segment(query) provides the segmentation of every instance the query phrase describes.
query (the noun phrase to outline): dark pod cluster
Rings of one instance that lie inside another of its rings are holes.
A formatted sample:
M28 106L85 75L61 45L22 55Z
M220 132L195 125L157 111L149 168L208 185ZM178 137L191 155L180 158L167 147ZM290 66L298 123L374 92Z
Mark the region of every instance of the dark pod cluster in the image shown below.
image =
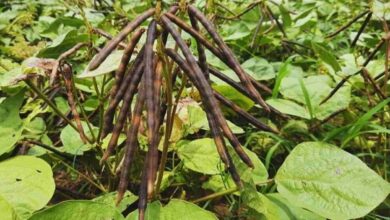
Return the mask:
M177 73L181 71L198 90L206 113L212 135L221 159L232 176L238 187L242 186L239 175L228 152L224 137L226 138L239 156L249 167L253 167L253 163L245 152L238 139L233 133L221 111L219 104L225 105L259 129L273 132L277 131L263 123L231 101L226 98L211 87L210 73L214 75L227 83L260 105L265 112L285 116L267 104L260 94L259 90L268 94L272 91L266 86L258 82L245 72L231 50L222 39L211 22L195 7L189 5L185 7L172 6L167 12L163 13L155 9L147 10L132 21L116 36L112 37L99 30L94 30L110 39L90 63L89 69L94 70L120 45L124 50L123 57L115 75L115 82L110 93L109 104L104 114L103 121L102 138L112 133L107 149L104 154L101 162L105 162L114 151L118 143L118 139L128 118L131 122L126 131L127 136L124 159L121 168L117 202L121 201L128 185L130 168L139 144L137 136L140 129L142 111L146 108L146 118L148 145L148 150L144 165L139 193L139 215L142 220L148 200L152 199L155 193L155 185L159 163L158 145L160 141L159 129L162 124L167 113L165 101L162 97L164 87L162 81L163 70L168 64L173 72L171 82L175 80ZM205 49L209 50L235 72L241 82L239 84L208 65ZM129 62L139 41L145 30L138 27L149 18L152 18L146 31L146 40L132 63ZM194 56L186 42L182 38L178 28L188 33L196 40L197 52L197 57ZM176 44L176 49L167 48L166 44L168 36L172 37ZM176 16L180 8L180 13L189 15L190 25ZM201 34L200 25L206 30L210 37L211 41ZM124 46L122 41L131 33L133 33L130 42ZM137 92L138 93L132 113L130 107ZM114 115L119 107L119 114L115 119ZM154 50L155 45L160 51ZM183 56L179 55L179 49Z

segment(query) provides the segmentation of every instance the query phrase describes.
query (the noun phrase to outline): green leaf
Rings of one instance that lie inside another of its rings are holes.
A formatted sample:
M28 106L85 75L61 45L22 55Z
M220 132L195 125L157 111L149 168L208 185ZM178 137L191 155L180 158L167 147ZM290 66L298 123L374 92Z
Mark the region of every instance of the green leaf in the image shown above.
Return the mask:
M173 199L167 205L163 207L161 216L161 220L172 220L176 219L185 220L217 220L217 217L212 213L203 209L196 205L192 203L183 200Z
M278 193L272 193L270 194L266 194L265 196L276 205L281 209L279 210L287 213L285 214L289 216L289 219L304 220L324 220L326 219L312 212L299 207L298 207L284 198Z
M241 195L243 203L249 208L249 215L253 216L255 220L256 219L276 220L277 219L289 219L287 214L283 211L275 204L269 199L265 196L257 191L254 185L245 183Z
M99 219L106 220L121 220L125 218L118 212L116 208L106 204L102 203L84 200L69 200L58 204L48 208L33 215L29 220L72 220L80 219L87 220L95 220Z
M103 203L117 209L119 213L120 212L123 212L128 206L132 204L138 200L138 196L137 196L133 194L129 191L126 191L121 202L117 205L116 204L116 200L118 192L116 191L114 192L107 193L93 199L92 201L100 203Z
M176 199L172 199L166 206L162 207L159 201L149 204L145 212L145 220L173 220L177 219L184 220L217 220L216 216L212 213L208 211L203 209L192 203L182 200ZM138 220L138 210L136 210L129 214L126 218L126 220Z
M243 63L242 64L243 69L244 67L245 72L252 76L254 79L259 80L269 80L275 78L275 71L273 66L266 60L262 58L258 57L255 56L247 60Z
M23 102L24 93L21 92L16 95L11 97L6 98L0 105L0 144L1 142L0 151L0 156L13 150L15 144L21 137L23 129L23 122L19 115L19 110Z
M363 217L381 203L387 196L390 192L390 185L360 160L356 157L344 151L333 145L321 142L305 142L296 146L279 169L276 175L275 179L279 193L291 202L298 206L312 211L324 217L334 219L347 219Z
M310 119L310 115L308 111L303 107L292 101L283 99L269 99L271 100L267 100L266 102L273 107L283 113L296 116L307 119Z
M232 101L243 109L246 110L248 110L253 107L255 103L250 99L232 87L228 85L216 85L212 87L215 90L225 97L226 98Z
M264 165L255 153L246 148L244 150L252 161L254 165L253 169L248 167L240 158L235 152L230 145L229 147L229 153L231 154L232 160L236 168L239 175L244 182L252 182L258 184L266 182L268 178L268 174L267 170ZM235 186L234 182L230 174L217 174L219 175L214 175L208 179L208 181L201 186L205 189L209 189L217 192L229 189Z
M89 70L89 65L88 65L82 74L78 75L78 78L83 78L94 77L106 74L116 70L118 67L120 63L121 59L123 55L123 50L115 50L102 62L98 68L92 71Z
M17 215L15 211L11 205L3 198L0 195L0 211L2 219L11 220L16 220L20 219Z
M381 19L390 20L390 3L386 1L374 0L372 4L372 8L373 14L374 14L373 19L378 20L383 20Z
M349 106L350 100L350 86L343 86L333 97L323 104L320 104L323 99L332 91L331 83L332 83L331 79L325 75L316 75L307 77L302 79L299 75L297 76L291 76L285 77L281 83L280 92L285 99L283 100L279 99L269 100L267 102L274 107L283 113L293 115L304 118L310 119L310 112L314 118L321 120L326 118L335 112L345 109ZM289 100L293 100L303 105L302 107Z
M202 173L207 174L211 174L211 175L220 173L222 171L219 167L220 162L220 158L218 153L213 139L209 138L204 138L202 139L198 139L190 142L179 147L177 151L178 155L183 162L185 167L191 170Z
M201 107L194 105L188 105L186 115L182 110L179 114L180 119L182 120L187 133L192 134L197 132L201 129L206 130L210 130L209 125L206 114ZM236 134L241 134L245 132L242 128L236 125L228 120L226 120L229 127L235 135Z
M291 26L292 22L291 15L290 17L290 12L281 4L280 3L279 9L282 17L283 25L284 27L288 27Z
M28 217L31 213L44 207L50 201L55 189L55 185L51 168L44 160L30 156L18 156L0 163L0 196L4 198L13 208L17 214L19 218L24 219Z
M312 42L312 49L317 53L321 60L322 60L333 68L335 72L341 71L341 67L336 58L329 50L314 42Z
M79 133L73 128L69 125L66 126L66 127L62 129L60 136L61 141L63 145L63 148L64 152L75 155L83 155L84 152L89 150L93 148L93 145L86 143L83 142L80 137ZM82 121L81 123L86 135L90 138L91 138L91 133L86 122ZM98 128L92 127L93 130L96 130Z
M61 27L67 26L70 27L79 28L84 24L83 20L77 18L71 17L59 17L50 23L50 25L40 34L46 36L46 34L51 33L57 33L58 29Z
M154 202L148 204L146 209L145 212L145 220L162 220L161 215L162 204L158 201L154 201ZM139 213L138 209L129 214L126 218L126 220L137 220L139 219L138 215Z
M59 36L55 39L53 40L52 44L39 52L37 56L39 57L46 58L58 58L59 55L68 50L78 43L88 42L88 36L85 34L79 34L79 30L71 30Z
M251 160L254 166L254 168L253 169L248 167L240 158L237 154L232 147L229 147L229 151L232 158L234 164L242 180L248 182L252 181L256 184L264 182L268 179L268 174L267 170L262 162L257 155L253 152L246 148L243 148L245 152Z

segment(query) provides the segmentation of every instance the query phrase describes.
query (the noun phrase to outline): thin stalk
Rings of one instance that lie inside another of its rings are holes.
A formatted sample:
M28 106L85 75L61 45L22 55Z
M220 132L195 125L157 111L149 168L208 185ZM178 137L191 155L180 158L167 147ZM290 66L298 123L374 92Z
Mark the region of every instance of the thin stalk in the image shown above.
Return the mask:
M84 174L79 171L68 164L61 159L57 157L50 155L47 156L54 158L52 159L56 159L66 167L72 171L76 173L82 177L84 179L89 182L89 183L97 188L103 192L106 193L107 191L104 187L103 185L97 183Z
M190 201L193 203L198 203L210 200L223 196L231 194L240 190L237 186L223 191L214 193L197 199ZM256 185L266 185L271 183L275 180L272 179L269 179L269 180L262 182L254 184Z
M30 89L34 91L47 105L51 107L54 112L65 121L73 128L78 132L77 126L60 111L55 104L40 91L31 81L27 80L23 81L28 85Z
M341 27L334 32L330 34L327 36L325 37L327 38L331 38L335 36L341 32L349 27L362 17L366 15L366 14L370 12L371 11L367 10L363 12L354 17L353 19L346 24Z

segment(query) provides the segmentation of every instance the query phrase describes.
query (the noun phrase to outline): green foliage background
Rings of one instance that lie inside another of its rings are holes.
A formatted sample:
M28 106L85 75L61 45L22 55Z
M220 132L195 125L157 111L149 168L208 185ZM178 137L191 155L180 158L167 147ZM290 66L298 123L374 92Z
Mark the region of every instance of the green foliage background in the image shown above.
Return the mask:
M358 71L373 49L389 31L387 26L390 21L390 3L383 0L358 1L348 0L289 0L261 1L196 0L192 3L206 13L215 24L220 34L238 58L246 72L272 89L272 94L264 94L268 104L290 117L286 119L265 114L255 103L216 77L211 77L213 88L268 125L281 132L275 134L257 130L229 109L222 108L233 131L239 138L255 165L251 170L232 152L234 162L245 184L244 189L237 189L230 175L224 169L210 135L207 120L195 88L187 87L179 101L169 148L169 156L159 199L149 204L146 219L351 219L355 218L374 219L388 219L390 215L389 184L390 121L389 106L390 81L386 82L389 57L389 39L380 49L366 67L370 76L375 79L385 97L378 95L371 84L359 75L354 76L327 102L321 103L342 79ZM82 42L90 44L66 60L73 68L76 89L81 95L82 111L91 116L90 122L84 121L83 125L90 139L98 135L100 124L98 113L108 103L104 98L112 85L112 74L120 62L122 51L117 49L98 69L90 72L85 69L95 53L93 47L102 47L107 40L91 32L91 28L100 28L114 36L130 20L153 5L154 1L110 0L64 0L60 1L40 0L23 1L6 0L0 2L0 219L137 219L137 212L132 205L136 200L144 153L140 152L131 172L131 184L124 200L115 207L116 169L123 155L122 151L108 160L107 166L99 166L99 160L109 141L109 136L101 142L85 144L74 130L60 119L56 113L23 82L14 80L27 75L34 75L34 82L45 95L51 95L47 70L36 64L43 59L54 59L78 43ZM351 44L366 18L359 19L348 28L331 38L326 37L366 10L372 11L372 17L353 48ZM207 53L208 63L238 82L233 71L211 54ZM51 98L57 108L65 115L70 111L63 89ZM194 54L196 42L183 32L182 36L190 41ZM145 136L139 134L142 150L146 147ZM274 14L282 28L272 19L266 7ZM175 96L181 85L180 79L173 89ZM163 1L166 8L175 1ZM124 133L120 138L120 143L126 140ZM168 39L168 45L174 45L173 39ZM236 17L253 5L251 9ZM384 71L386 76L378 78Z

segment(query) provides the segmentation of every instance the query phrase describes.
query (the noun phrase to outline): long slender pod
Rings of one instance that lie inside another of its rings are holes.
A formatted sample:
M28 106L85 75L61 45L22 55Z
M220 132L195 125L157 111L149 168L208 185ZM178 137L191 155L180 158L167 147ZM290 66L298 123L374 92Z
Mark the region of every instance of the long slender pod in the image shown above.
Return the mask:
M72 113L76 123L77 129L79 133L81 140L85 143L87 143L87 138L84 131L83 127L81 123L80 116L77 110L76 103L74 99L73 93L72 80L72 70L70 66L71 65L65 64L61 69L61 73L64 79L67 94L68 102L70 106Z
M124 77L123 81L120 86L116 93L115 97L110 100L109 105L104 114L103 121L102 138L103 138L108 135L108 133L112 131L113 125L113 121L115 113L115 111L117 107L123 98L124 95L130 85L134 84L138 84L141 78L143 70L144 65L143 58L143 53L144 49L141 49L140 53L137 56L132 66L128 71L128 72Z
M261 130L267 131L275 133L279 133L276 130L263 123L247 112L238 106L238 105L226 98L218 92L214 91L214 94L217 99L223 104L231 109L250 123L256 127Z
M120 33L109 41L105 46L95 57L91 62L88 67L91 71L97 68L118 45L129 33L133 31L139 26L147 19L153 15L155 11L155 9L153 8L148 10L141 14L129 23L126 26Z
M157 97L155 97L157 88L153 87L155 86L154 80L156 77L155 70L153 66L153 58L154 54L153 50L153 46L156 39L156 34L157 24L154 19L149 25L147 32L147 36L145 45L144 60L145 64L144 69L144 76L143 76L145 84L146 99L147 119L147 133L149 145L147 156L147 193L149 198L153 194L154 188L154 171L158 167L154 165L157 164L158 157L158 151L156 141L154 136L157 136L156 131L156 124L159 122L155 120L157 119L156 111Z
M212 38L221 50L228 63L232 66L230 66L240 79L243 84L256 99L256 102L263 107L265 111L270 112L270 109L259 93L257 91L253 85L251 81L230 49L222 39L219 35L215 29L214 25L209 21L203 13L199 11L196 7L189 5L188 7L189 13L193 14L205 28L208 32Z
M166 114L161 115L161 89L162 79L163 63L161 60L156 63L155 72L153 81L154 93L154 107L155 114L154 112L155 117L154 119L155 123L155 127L154 134L152 138L152 141L150 145L153 150L151 153L151 158L153 158L150 165L148 180L150 183L151 188L148 188L148 198L152 198L154 194L154 184L156 180L157 176L158 165L158 147L160 139L160 135L159 130L161 125L160 122L161 121L160 117L164 117Z
M114 37L113 36L101 29L97 28L93 28L93 32L110 40ZM118 48L125 48L127 46L124 42L120 42L118 45Z
M194 76L199 80L199 84L203 87L198 91L205 94L201 95L205 98L206 104L209 104L210 109L209 109L217 120L226 137L227 137L233 146L235 150L240 157L248 166L253 167L253 163L248 156L244 151L241 145L238 140L232 132L222 114L221 110L215 106L219 105L218 104L213 95L212 89L203 74L200 68L195 59L192 55L188 47L180 36L180 35L168 18L164 16L161 16L161 20L164 26L170 33L177 43L185 57L190 67L194 72ZM181 58L179 57L177 61Z
M224 57L222 53L221 50L213 46L206 38L193 28L187 24L182 20L176 16L170 13L165 13L164 15L166 16L173 22L178 26L188 33L198 41L215 55L222 60Z
M211 107L207 104L207 109L206 114L209 124L212 136L213 136L215 144L216 144L217 150L222 160L227 167L231 173L234 180L237 186L241 187L242 185L241 181L237 172L226 149L225 143L218 124L217 119L212 113L212 111L207 110ZM167 55L177 63L184 73L188 75L191 80L198 89L200 91L202 91L202 87L195 75L193 71L189 66L183 59L179 57L179 55L170 49L166 50ZM215 106L211 106L213 109ZM205 101L204 103L209 103ZM202 93L202 97L204 97L203 95ZM203 98L204 100L207 98Z
M227 61L220 50L212 45L209 41L196 30L188 25L186 23L176 16L169 13L165 13L166 16L173 22L189 34L196 39L196 41L203 45L205 47L210 51L216 56L224 62L230 67L232 68L232 65L229 63ZM253 84L257 89L262 90L270 94L272 93L272 90L265 85L258 82L252 77L249 74L248 76ZM211 69L211 67L208 68Z
M354 17L353 19L346 24L341 27L334 32L330 34L327 36L326 37L326 38L330 38L335 36L352 25L354 23L362 17L366 15L366 14L370 12L370 10L367 10L363 12Z
M124 160L121 171L120 175L120 179L118 187L118 193L116 201L116 204L119 204L122 199L125 192L128 186L129 178L130 167L134 157L135 152L138 147L138 132L141 120L141 116L142 110L145 100L145 94L142 90L138 95L136 103L134 107L133 113L132 115L131 124L127 132L127 138L126 142Z
M217 70L213 68L209 67L209 70L211 74L222 80L237 90L244 95L250 98L254 101L255 101L255 98L240 84L231 79L224 74ZM268 105L272 112L281 117L285 119L289 118L288 116L282 113L276 109L269 105ZM263 88L265 92L267 88L267 93L270 92L272 93L272 91L268 91L269 89L269 88L264 85L266 88ZM263 85L259 83L256 87L259 88ZM256 85L255 82L254 85Z
M202 44L199 40L196 39L198 55L198 62L201 69L205 75L207 80L209 80L209 73L207 61L205 52L204 48ZM192 27L198 32L199 32L199 26L197 21L195 17L190 13L188 13Z
M358 31L354 39L351 44L351 48L353 48L356 44L360 36L363 32L371 19L373 13L370 11L366 17L362 25Z
M115 96L120 85L123 79L123 77L129 62L136 46L143 33L146 31L142 28L135 32L130 41L127 45L123 52L122 58L118 68L116 71L115 76L115 83L112 88L111 91L111 99L115 98Z
M329 95L322 100L320 104L322 104L329 100L348 80L350 78L353 76L360 74L362 71L362 69L361 69L354 73L345 77L341 80L339 82L335 87L330 93ZM382 40L378 43L377 44L373 50L368 56L362 65L362 68L363 68L366 67L375 56L377 52L378 52L385 42L386 40L390 39L390 33L389 33L381 39Z
M185 69L187 65L190 67L186 68L192 71L185 71L193 82L198 85L198 89L201 94L203 101L206 106L208 111L215 117L225 135L231 143L236 152L240 157L248 166L253 167L252 162L248 156L244 151L241 145L238 140L235 136L231 131L227 124L226 120L224 118L216 100L214 96L211 88L196 62L194 57L190 54L189 49L182 39L181 39L176 30L172 27L172 23L169 22L163 15L161 19L165 27L170 30L170 32L175 39L181 49L187 60L186 62L176 53L173 50L167 49L166 52L182 69ZM194 74L190 74L193 70Z
M139 220L143 220L144 218L145 210L147 205L147 201L151 199L154 193L154 184L156 177L158 162L158 146L159 138L158 131L160 124L158 123L160 115L159 114L160 91L162 76L162 65L161 61L158 61L156 66L154 66L155 73L153 76L153 80L152 84L154 88L144 88L146 94L148 90L152 90L156 99L154 101L154 113L156 117L152 119L156 120L155 126L153 130L154 134L149 143L149 147L144 165L140 187L139 194L138 211L139 209ZM146 86L146 77L144 77L143 80ZM147 99L146 104L147 106Z
M376 83L375 81L371 76L366 68L364 68L366 67L362 68L362 76L367 79L368 82L372 84L374 90L380 98L384 100L385 99L386 99L385 93L384 95L380 88Z
M133 79L127 89L125 94L123 98L123 103L120 110L116 123L113 129L112 135L108 144L107 148L102 157L101 162L105 161L111 154L117 145L120 134L123 128L129 111L130 111L130 107L135 93L137 89L140 79L142 75L142 70L143 69L139 68L139 72L134 73L139 77L133 77Z
M206 111L206 115L208 120L212 136L213 136L217 149L218 152L221 158L221 159L227 167L234 166L229 159L228 153L227 153L224 140L220 129L215 117L214 117L210 111ZM184 73L188 75L198 89L199 91L203 90L198 81L194 75L193 71L182 58L178 59L179 55L171 49L167 49L166 52L169 57L176 62L183 71Z

